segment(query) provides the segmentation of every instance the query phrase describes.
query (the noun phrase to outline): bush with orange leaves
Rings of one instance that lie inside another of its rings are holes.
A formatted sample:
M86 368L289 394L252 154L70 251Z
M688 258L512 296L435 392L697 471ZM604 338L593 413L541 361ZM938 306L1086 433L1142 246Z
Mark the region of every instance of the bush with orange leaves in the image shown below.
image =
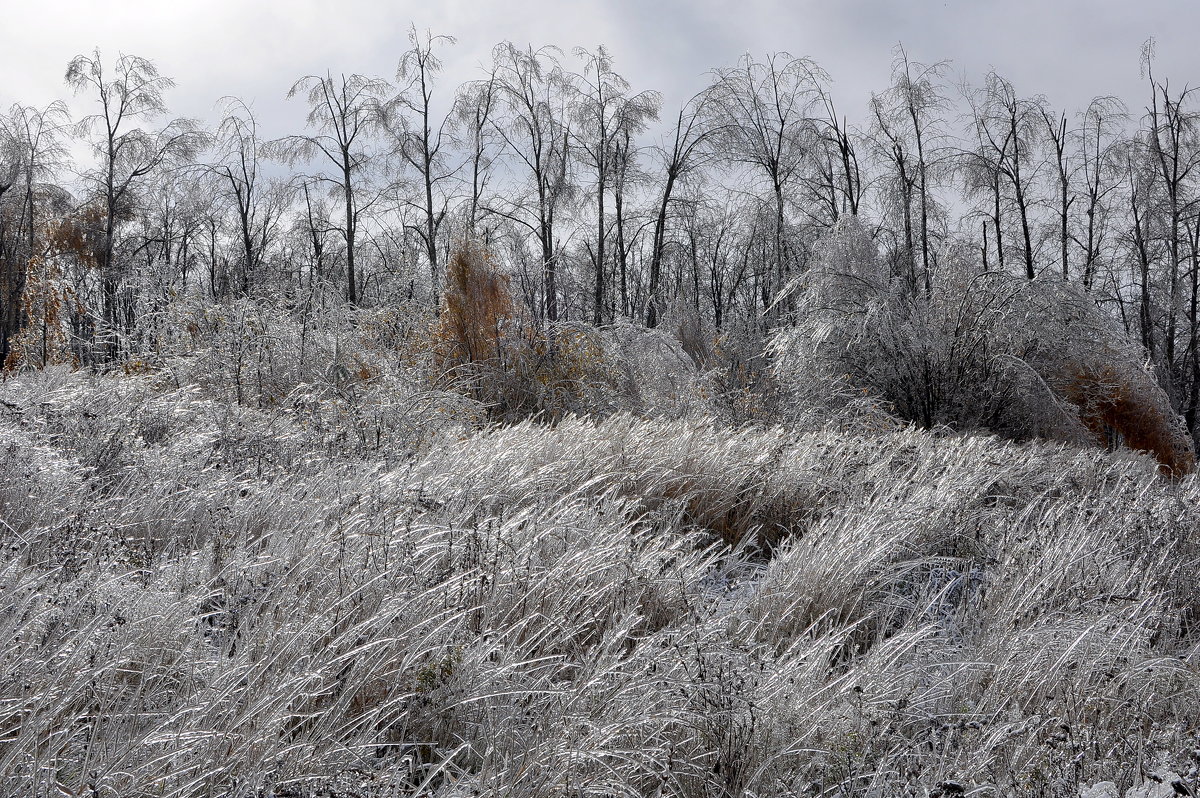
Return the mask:
M99 209L90 204L66 214L64 196L56 196L51 199L63 213L50 221L37 234L37 252L26 261L19 298L15 305L20 317L19 329L12 335L7 356L1 366L6 370L30 368L39 369L58 364L78 365L90 356L91 341L85 342L79 334L91 335L94 319L89 317L86 289L78 278L70 279L72 273L85 273L96 267L95 241L101 218Z
M439 355L443 363L452 367L498 360L502 362L511 355L511 326L518 321L506 276L500 274L488 252L470 245L466 245L456 251L448 264L442 310L435 329L435 342L440 345Z
M1122 444L1131 449L1148 452L1154 456L1163 474L1176 477L1192 473L1196 466L1196 455L1186 428L1181 418L1172 411L1165 395L1149 375L1137 375L1132 379L1111 366L1096 368L1082 366L1063 375L1063 394L1078 409L1079 417L1097 444L1112 446Z
M446 286L439 315L431 330L434 380L441 386L457 390L486 406L493 421L511 421L536 415L557 419L570 412L589 413L601 410L613 377L595 330L578 325L556 325L542 331L514 302L505 276L488 252L475 244L464 244L454 253L447 265Z
M22 323L20 330L10 341L10 349L2 368L8 370L31 368L40 369L55 364L78 365L78 359L72 350L67 322L71 314L80 315L84 313L72 286L63 277L55 259L35 256L28 261L25 283L20 300Z
M1099 311L1093 299L1076 286L1056 280L1030 282L1016 279L1014 312L992 328L1001 346L1033 368L1058 399L1071 411L1070 416L1088 442L1110 448L1123 447L1152 454L1164 474L1178 478L1195 470L1196 458L1193 443L1182 417L1174 410L1169 397L1150 368L1144 364L1144 352L1114 319Z

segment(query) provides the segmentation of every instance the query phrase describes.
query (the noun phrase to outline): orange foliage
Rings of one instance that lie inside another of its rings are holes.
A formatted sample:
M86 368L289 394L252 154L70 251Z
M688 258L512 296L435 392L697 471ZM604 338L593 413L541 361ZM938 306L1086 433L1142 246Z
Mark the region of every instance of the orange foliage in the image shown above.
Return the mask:
M535 327L512 300L507 277L500 272L489 254L477 246L466 244L454 254L447 265L447 280L439 317L430 333L438 381L459 388L488 407L493 418L508 420L540 414L556 419L570 412L588 412L590 390L607 379L602 348L584 332L562 325L543 331Z
M51 256L65 255L75 258L79 263L90 267L96 265L97 257L99 230L103 220L103 210L93 206L85 206L70 217L63 218L51 223L47 229L47 250Z
M449 365L503 358L503 340L505 323L515 315L506 277L498 273L488 253L469 245L457 250L447 266L447 283L442 310L435 332L435 339L443 345L442 358Z
M81 312L73 290L64 280L54 261L35 256L28 263L25 287L21 296L21 310L23 322L20 332L12 338L10 351L3 365L4 369L11 370L23 367L44 368L49 365L61 363L79 365L70 349L68 336L64 324L63 311L74 306L75 312Z
M1128 448L1148 452L1155 457L1162 472L1169 476L1178 477L1193 472L1196 467L1196 456L1190 437L1164 396L1155 396L1162 392L1155 386L1147 385L1139 386L1110 366L1097 367L1076 367L1070 371L1064 392L1065 398L1079 409L1080 418L1097 443L1104 445L1110 443L1112 433L1118 434ZM1143 375L1148 383L1149 376Z
M20 332L12 336L10 352L1 367L7 371L23 367L43 368L48 365L63 363L78 365L77 359L71 350L66 329L67 313L79 316L84 312L79 296L63 273L64 257L68 264L73 260L87 268L96 266L96 231L103 217L98 207L86 206L72 215L51 220L45 228L43 240L39 243L45 254L32 256L26 264L25 283L19 299L21 318Z

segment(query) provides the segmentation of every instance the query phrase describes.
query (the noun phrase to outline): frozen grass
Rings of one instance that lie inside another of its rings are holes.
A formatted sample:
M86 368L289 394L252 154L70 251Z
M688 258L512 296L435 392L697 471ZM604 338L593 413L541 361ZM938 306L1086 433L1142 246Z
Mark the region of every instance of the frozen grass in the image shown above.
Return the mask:
M552 427L530 422L474 434L408 408L401 422L425 436L399 457L351 445L354 420L330 421L318 435L294 412L229 405L141 378L93 378L53 371L0 384L0 636L0 766L5 794L29 796L541 796L928 795L950 780L979 795L1078 795L1080 787L1108 780L1127 791L1154 768L1172 769L1197 790L1190 754L1200 745L1200 594L1193 575L1199 544L1196 479L1168 482L1146 458L903 430L867 435L840 431L732 430L706 420L567 419Z

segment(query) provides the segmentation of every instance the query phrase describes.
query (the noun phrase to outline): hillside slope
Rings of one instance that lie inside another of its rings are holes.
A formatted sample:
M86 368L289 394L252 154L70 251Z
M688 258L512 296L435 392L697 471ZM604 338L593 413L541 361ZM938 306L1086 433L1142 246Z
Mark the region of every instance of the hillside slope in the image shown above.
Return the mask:
M126 796L675 795L954 795L1072 795L1100 780L1135 789L1151 771L1174 771L1195 791L1194 751L1200 748L1200 594L1193 575L1200 544L1200 490L1194 477L1168 482L1148 458L978 437L940 437L908 428L874 433L731 428L707 420L576 419L474 431L467 425L415 428L412 458L335 458L330 437L299 412L249 410L131 377L97 377L52 370L0 383L0 633L7 642L0 665L0 767L6 794Z

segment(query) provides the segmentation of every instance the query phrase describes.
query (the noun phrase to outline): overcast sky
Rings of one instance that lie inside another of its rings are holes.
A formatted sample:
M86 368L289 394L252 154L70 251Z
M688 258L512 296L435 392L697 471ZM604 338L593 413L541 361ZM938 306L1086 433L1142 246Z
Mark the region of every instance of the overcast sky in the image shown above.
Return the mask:
M978 82L990 67L1009 79L1022 95L1044 94L1055 107L1079 110L1096 94L1116 94L1140 111L1148 93L1139 76L1139 47L1151 35L1157 42L1156 77L1169 77L1173 87L1200 81L1194 38L1200 27L1200 3L1190 0L843 0L566 0L499 3L488 0L253 0L44 0L20 4L20 25L8 24L0 39L0 103L40 104L70 96L61 79L71 57L99 46L107 64L121 52L148 57L179 84L167 97L173 114L212 120L214 103L223 95L237 95L253 103L267 138L299 131L304 117L300 102L283 99L297 77L328 70L392 77L410 25L459 39L446 53L445 90L478 76L494 44L507 39L520 45L607 46L634 90L655 89L665 93L664 116L705 85L708 70L733 63L742 54L781 51L814 58L833 78L833 94L841 112L862 119L871 92L886 89L894 47L901 41L915 62L951 61L951 78ZM75 113L86 112L81 100L71 101Z

